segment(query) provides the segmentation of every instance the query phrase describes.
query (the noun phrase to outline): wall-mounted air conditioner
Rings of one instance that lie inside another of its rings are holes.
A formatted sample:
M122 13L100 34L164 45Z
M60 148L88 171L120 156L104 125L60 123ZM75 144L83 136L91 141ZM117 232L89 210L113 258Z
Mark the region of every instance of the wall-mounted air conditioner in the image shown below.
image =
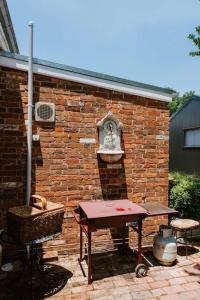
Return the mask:
M54 122L55 120L55 104L51 103L43 102L36 102L35 105L35 121L42 122Z

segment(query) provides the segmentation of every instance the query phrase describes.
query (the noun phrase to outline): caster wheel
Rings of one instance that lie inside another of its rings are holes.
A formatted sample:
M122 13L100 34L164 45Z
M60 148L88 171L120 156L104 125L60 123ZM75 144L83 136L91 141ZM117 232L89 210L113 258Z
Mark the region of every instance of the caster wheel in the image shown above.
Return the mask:
M136 276L140 278L143 277L145 277L147 274L148 269L146 265L142 264L138 264L135 269Z

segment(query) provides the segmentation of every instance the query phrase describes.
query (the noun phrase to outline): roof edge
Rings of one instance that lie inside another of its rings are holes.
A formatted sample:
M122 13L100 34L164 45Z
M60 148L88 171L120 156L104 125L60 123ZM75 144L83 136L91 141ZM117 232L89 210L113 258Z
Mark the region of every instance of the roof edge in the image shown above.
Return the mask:
M173 90L168 88L164 88L135 81L114 76L104 74L93 71L88 70L61 64L41 59L35 58L33 58L33 63L51 67L63 70L67 70L67 71L89 76L109 80L109 81L125 83L132 86L140 87L154 90L162 92L171 95L172 95L176 92ZM28 61L28 57L24 55L22 55L15 53L11 53L6 51L2 51L0 54L2 56L19 59L27 62Z
M40 59L34 58L33 63L35 66L34 72L38 73L44 72L44 75L51 76L62 78L61 73L66 75L64 79L72 77L72 81L82 82L88 84L99 86L102 86L105 82L105 88L113 89L115 85L121 92L123 88L125 93L130 93L135 87L135 94L142 96L142 90L145 98L145 93L150 95L149 98L155 98L149 94L155 95L156 100L170 102L173 95L174 95L175 91L170 89L163 88L134 81L104 74L86 70L69 66L48 61ZM0 57L8 58L19 61L27 65L28 57L23 55L2 51L0 53ZM134 94L134 91L132 91L132 94ZM109 86L114 86L111 88ZM15 64L19 66L19 64ZM25 65L23 68L25 69Z

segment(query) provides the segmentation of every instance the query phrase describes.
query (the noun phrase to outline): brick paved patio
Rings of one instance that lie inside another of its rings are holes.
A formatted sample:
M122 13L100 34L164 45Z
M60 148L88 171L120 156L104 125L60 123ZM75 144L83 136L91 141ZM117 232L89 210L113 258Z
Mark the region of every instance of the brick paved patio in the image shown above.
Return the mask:
M93 299L104 300L123 300L140 299L183 300L195 300L200 299L200 270L194 267L200 262L200 255L199 248L196 247L193 251L189 253L188 259L185 258L185 251L179 251L178 260L176 265L169 267L159 266L158 264L149 269L148 276L143 278L136 278L134 271L135 265L135 258L131 250L125 254L120 254L117 252L107 252L93 255L94 280L91 285L87 285L87 277L84 277L83 273L77 260L78 255L71 255L59 258L59 261L46 264L42 272L36 268L33 269L32 284L30 286L30 269L24 269L14 275L9 275L7 279L0 280L0 300L14 300L18 299L23 300L37 300L41 299L62 300L70 300L74 299L85 300ZM87 265L85 260L82 265L87 274ZM150 254L149 259L154 259Z
M121 256L115 253L107 253L98 255L94 255L94 281L91 285L87 285L87 280L84 276L77 261L77 256L71 256L61 260L57 263L73 273L73 275L61 291L47 299L54 300L66 300L77 299L84 300L88 299L109 300L149 299L174 300L178 299L185 300L200 299L200 281L199 270L193 267L198 263L200 263L200 256L199 249L196 248L197 252L189 255L187 260L185 257L183 251L178 257L178 261L176 265L170 267L156 266L150 269L146 278L135 278L134 267L131 263L133 259L132 255ZM87 266L85 262L83 266L85 270L87 270Z

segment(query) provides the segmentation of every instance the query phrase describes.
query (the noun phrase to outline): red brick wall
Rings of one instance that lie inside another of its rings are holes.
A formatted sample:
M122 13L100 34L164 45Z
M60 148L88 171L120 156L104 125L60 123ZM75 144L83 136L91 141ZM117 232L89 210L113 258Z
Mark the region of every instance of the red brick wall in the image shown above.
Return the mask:
M33 142L33 193L41 194L50 200L64 204L66 211L65 222L63 228L63 235L60 240L49 243L52 248L64 253L70 249L78 249L78 227L73 220L71 212L81 200L110 199L128 198L137 203L141 203L145 197L147 201L161 202L167 204L168 192L168 140L159 139L158 135L168 136L169 116L167 103L115 92L94 87L39 75L34 75L34 101L45 101L55 103L56 107L56 124L34 123L33 131L40 135L40 142ZM1 227L5 222L4 216L8 207L21 204L25 198L24 193L26 165L26 134L25 121L27 117L27 73L1 67L0 75L0 85L1 89L0 100L0 117L1 141L0 145L1 195ZM120 161L112 165L104 162L97 156L98 142L97 122L106 115L110 110L123 124L122 147L126 153ZM108 245L112 245L112 241L109 237L111 231L100 231L95 245L105 246L104 240L108 240ZM146 222L145 231L152 231L163 219L148 219ZM79 143L79 138L96 138L96 144L83 144Z

